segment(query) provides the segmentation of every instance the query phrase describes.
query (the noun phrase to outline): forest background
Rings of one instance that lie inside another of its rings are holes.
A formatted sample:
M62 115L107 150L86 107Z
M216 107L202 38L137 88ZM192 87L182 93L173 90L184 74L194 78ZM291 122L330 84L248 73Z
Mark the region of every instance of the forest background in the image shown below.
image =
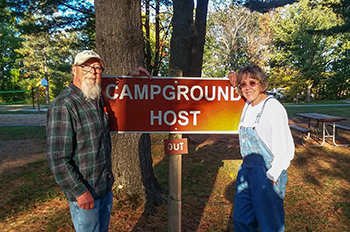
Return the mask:
M289 102L297 100L328 99L348 99L349 87L350 37L348 31L349 2L334 0L316 1L312 0L288 1L296 3L268 9L260 6L258 1L245 2L216 0L218 1L209 1L206 22L205 41L202 66L195 76L212 77L225 77L230 70L236 71L241 67L249 63L256 63L265 69L270 79L270 90L283 96L283 101ZM84 49L95 49L95 24L94 3L90 1L46 1L0 0L0 54L0 91L32 90L35 86L40 86L41 80L46 79L49 84L47 88L40 87L41 100L47 103L58 95L68 84L71 79L70 68L76 53ZM168 76L171 38L173 34L173 2L168 0L141 0L145 53L144 66L155 76ZM0 103L28 100L28 94L0 92ZM188 72L189 77L194 75Z

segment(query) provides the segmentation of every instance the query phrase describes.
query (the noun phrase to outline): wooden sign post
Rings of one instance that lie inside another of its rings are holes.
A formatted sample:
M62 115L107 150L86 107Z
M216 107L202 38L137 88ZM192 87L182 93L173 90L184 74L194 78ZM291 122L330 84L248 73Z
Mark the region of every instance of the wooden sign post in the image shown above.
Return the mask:
M182 163L182 154L188 154L188 146L187 139L182 139L182 134L170 134L170 139L164 141L164 149L166 155L170 155L169 168L169 193L168 224L168 232L181 232L181 195Z

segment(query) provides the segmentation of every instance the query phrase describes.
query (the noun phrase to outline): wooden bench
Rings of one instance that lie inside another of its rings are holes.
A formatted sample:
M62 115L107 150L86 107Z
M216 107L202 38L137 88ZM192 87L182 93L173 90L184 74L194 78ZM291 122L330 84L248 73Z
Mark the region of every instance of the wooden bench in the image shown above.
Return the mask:
M350 127L348 126L343 125L339 124L335 124L335 128L338 129L347 130L345 131L350 131ZM333 127L333 124L329 123L331 124L328 124L328 126Z
M343 125L339 124L335 124L335 131L333 132L335 137L336 133L337 135L337 130L340 129L346 131L350 131L350 127L348 126ZM334 142L335 145L338 146L350 146L350 144L338 144ZM329 123L328 126L331 126L329 127L333 128L333 124L331 123Z
M296 125L289 125L290 129L300 132L301 132L301 137L302 145L304 145L304 140L307 140L308 139L310 135L309 132L310 134L310 129L306 128ZM305 139L304 136L306 133L307 135L307 136Z

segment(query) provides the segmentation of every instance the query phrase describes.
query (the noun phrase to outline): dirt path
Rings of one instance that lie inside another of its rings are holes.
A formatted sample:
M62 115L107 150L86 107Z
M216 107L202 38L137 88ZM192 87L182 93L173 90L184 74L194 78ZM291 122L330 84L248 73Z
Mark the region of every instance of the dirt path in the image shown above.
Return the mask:
M20 167L30 162L34 162L40 158L45 158L46 146L46 141L37 139L25 139L27 140L5 141L0 141L0 174L11 171L13 168Z
M0 126L45 126L46 122L46 114L0 114Z
M9 171L13 168L22 166L29 162L36 161L38 158L45 157L46 145L46 141L38 139L25 139L27 140L4 141L0 141L0 174ZM46 122L46 114L0 114L0 127L5 126L45 126Z

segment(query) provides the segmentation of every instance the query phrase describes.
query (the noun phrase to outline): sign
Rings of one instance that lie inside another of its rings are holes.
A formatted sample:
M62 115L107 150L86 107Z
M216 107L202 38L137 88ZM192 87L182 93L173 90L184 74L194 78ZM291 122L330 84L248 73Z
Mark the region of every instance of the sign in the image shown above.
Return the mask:
M171 155L175 155L188 154L188 143L186 138L184 139L172 139L164 140L164 148L165 154Z
M41 84L39 85L44 86L48 86L48 83L46 79L42 79L41 82Z
M119 132L142 133L227 133L237 133L239 121L244 102L229 83L228 79L222 78L188 78L166 77L155 77L151 80L145 77L129 77L103 76L101 86L104 94L106 110L109 116L111 131Z

